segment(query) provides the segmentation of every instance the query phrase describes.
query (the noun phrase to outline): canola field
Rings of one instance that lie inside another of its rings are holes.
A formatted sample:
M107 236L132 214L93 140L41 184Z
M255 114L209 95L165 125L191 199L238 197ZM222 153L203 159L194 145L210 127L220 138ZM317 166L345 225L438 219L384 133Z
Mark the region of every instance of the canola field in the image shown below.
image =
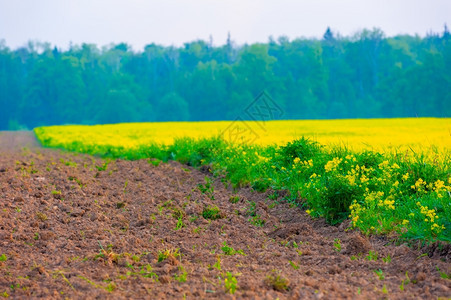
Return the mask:
M161 161L175 160L195 167L204 166L216 177L236 188L246 186L261 192L269 190L273 193L268 199L278 199L278 195L284 195L285 200L299 206L314 218L321 217L331 224L337 224L349 218L352 226L367 234L383 234L395 239L451 242L451 119L420 119L409 119L301 121L241 122L145 123L85 126L57 126L36 128L35 133L44 146L54 147L111 158L134 159L148 159L149 163L157 164Z
M451 119L447 118L440 119L432 118L411 118L407 119L363 119L341 120L315 120L269 121L264 122L250 121L182 122L147 123L134 123L86 126L81 125L57 126L47 127L43 130L38 128L36 131L45 144L54 147L69 147L72 143L95 147L110 146L131 149L152 144L171 145L176 138L206 138L216 136L223 136L225 140L237 143L244 142L266 146L274 144L281 145L298 138L305 137L312 139L324 145L331 146L341 145L356 150L369 150L386 151L411 149L415 151L423 151L433 148L440 150L451 150Z

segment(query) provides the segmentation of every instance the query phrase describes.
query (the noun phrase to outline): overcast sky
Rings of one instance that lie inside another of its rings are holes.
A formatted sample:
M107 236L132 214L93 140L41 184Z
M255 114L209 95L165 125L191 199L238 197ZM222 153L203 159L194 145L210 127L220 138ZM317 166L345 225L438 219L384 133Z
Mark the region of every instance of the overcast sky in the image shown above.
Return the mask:
M223 45L230 31L233 40L238 44L258 42L266 42L271 34L276 38L284 34L291 39L298 37L321 37L328 26L344 35L350 35L361 29L379 27L389 36L405 33L424 35L429 31L442 32L445 22L451 27L451 0L250 0L51 0L0 0L0 40L4 39L9 47L14 48L25 45L28 40L37 40L49 42L60 47L67 48L69 44L94 43L100 46L112 43L125 42L132 45L134 50L142 50L143 46L152 42L165 45L181 45L185 42L200 39L208 40L211 34L215 45Z

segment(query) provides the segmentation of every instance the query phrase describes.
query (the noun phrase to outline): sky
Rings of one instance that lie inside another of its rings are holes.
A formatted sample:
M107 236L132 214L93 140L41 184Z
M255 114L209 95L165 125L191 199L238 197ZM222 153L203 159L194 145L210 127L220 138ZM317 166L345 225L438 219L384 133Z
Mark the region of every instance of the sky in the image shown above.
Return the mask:
M187 42L199 39L208 40L212 37L214 46L224 45L229 31L233 41L239 44L261 42L267 42L269 37L287 36L290 40L300 37L309 37L321 38L328 25L334 31L346 36L352 35L365 28L381 28L388 37L399 34L417 34L423 36L430 32L443 32L444 24L451 26L451 0L445 0L205 0L0 0L0 40L4 40L7 46L14 49L23 46L30 40L48 42L53 46L68 48L70 44L93 43L99 46L123 42L130 44L135 51L141 51L145 45L152 43L180 46Z

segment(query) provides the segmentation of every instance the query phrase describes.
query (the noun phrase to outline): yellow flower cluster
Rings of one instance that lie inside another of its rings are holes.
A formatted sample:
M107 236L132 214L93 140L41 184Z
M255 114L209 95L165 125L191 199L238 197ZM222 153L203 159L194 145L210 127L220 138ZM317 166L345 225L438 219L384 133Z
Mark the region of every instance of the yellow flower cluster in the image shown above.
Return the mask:
M379 207L394 210L395 210L394 202L395 203L394 197L393 195L389 195L384 201L380 200L379 199L378 206Z
M414 185L411 186L412 189L419 191L424 191L424 187L426 186L426 182L423 179L419 178Z
M333 160L327 162L325 166L324 165L326 173L327 172L331 172L335 170L339 165L342 161L342 158L336 158L338 157L334 158L333 159Z
M359 215L366 210L366 208L362 206L354 200L354 201L350 206L350 212L349 219L350 217L353 225L354 226L356 226L359 221L361 222L363 221L359 220L360 216Z
M436 223L437 219L439 218L436 213L435 209L429 209L428 206L422 206L420 202L416 202L417 206L419 206L421 214L425 217L424 221L427 223L431 223L431 230L437 233L439 233L446 228L444 225L440 225Z
M296 157L293 161L293 168L294 168L298 165L300 165L308 167L313 167L313 160L311 159L307 161L308 160L303 161L298 157Z
M422 206L420 203L420 202L415 203L420 207L421 214L422 214L426 217L424 221L426 222L430 221L427 219L429 218L431 223L433 223L438 217L434 209L428 209L428 207L426 206Z
M266 162L266 163L270 161L270 158L259 155L257 152L255 152L256 156L257 157L259 162Z

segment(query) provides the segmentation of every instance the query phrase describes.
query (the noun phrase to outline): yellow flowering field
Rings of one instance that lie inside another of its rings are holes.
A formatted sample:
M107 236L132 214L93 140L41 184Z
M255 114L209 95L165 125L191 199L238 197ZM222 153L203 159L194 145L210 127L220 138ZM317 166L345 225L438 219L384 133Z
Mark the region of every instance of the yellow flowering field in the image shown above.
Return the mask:
M47 140L50 146L62 146L76 142L88 145L121 147L131 149L153 143L169 145L173 143L175 138L185 137L200 138L222 135L226 140L238 142L243 141L259 145L284 144L290 141L303 136L315 140L324 145L344 145L355 150L369 149L381 151L396 149L402 150L406 149L423 150L434 147L441 151L451 149L451 119L447 118L440 119L434 118L410 118L408 119L362 119L340 120L307 120L273 121L262 122L250 121L181 122L147 123L132 123L88 126L76 125L46 127L44 131L39 131L40 138Z
M43 145L112 158L137 159L148 158L150 163L173 160L193 166L207 166L212 173L225 179L235 187L249 186L258 191L272 190L289 192L285 200L301 203L311 217L324 217L330 224L336 224L347 218L351 220L351 225L368 234L394 234L403 238L430 241L437 240L451 242L451 120L430 118L404 119L284 121L255 122L257 121L140 123L86 126L56 126L35 128L35 133Z

